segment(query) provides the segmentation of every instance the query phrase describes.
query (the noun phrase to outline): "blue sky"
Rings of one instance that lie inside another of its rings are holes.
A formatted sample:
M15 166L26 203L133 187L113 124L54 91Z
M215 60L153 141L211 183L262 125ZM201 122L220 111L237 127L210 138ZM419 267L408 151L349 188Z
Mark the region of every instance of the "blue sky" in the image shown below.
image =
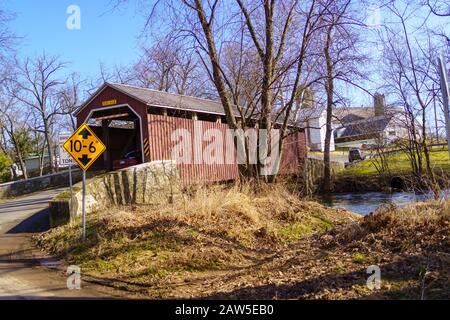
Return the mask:
M44 51L51 55L58 55L62 61L70 63L66 71L68 73L76 71L84 78L89 77L98 78L100 61L108 68L112 68L116 65L125 66L135 61L140 53L138 39L145 23L142 6L136 5L137 0L129 0L130 4L113 10L114 0L3 0L3 5L5 9L15 14L15 18L10 24L10 29L23 38L20 43L17 51L21 57L32 57ZM66 22L69 17L66 9L71 5L78 5L81 10L81 30L69 30L66 26ZM372 97L352 87L347 90L347 95L351 100L351 106L372 105ZM380 17L382 21L390 15L382 10ZM430 17L430 21L433 25L435 19ZM151 31L157 33L156 26ZM443 23L442 19L436 19Z
M15 18L10 24L10 28L19 36L23 37L18 48L19 55L23 57L42 53L44 51L51 55L59 55L62 60L71 63L68 68L69 72L76 71L85 76L96 76L100 60L107 66L111 67L116 64L120 65L127 64L136 59L139 53L137 38L140 34L144 24L143 16L137 12L135 5L123 6L113 11L112 2L108 0L5 0L4 7L9 11L15 13ZM66 26L66 22L69 16L66 12L69 5L78 5L81 10L81 30L69 30Z

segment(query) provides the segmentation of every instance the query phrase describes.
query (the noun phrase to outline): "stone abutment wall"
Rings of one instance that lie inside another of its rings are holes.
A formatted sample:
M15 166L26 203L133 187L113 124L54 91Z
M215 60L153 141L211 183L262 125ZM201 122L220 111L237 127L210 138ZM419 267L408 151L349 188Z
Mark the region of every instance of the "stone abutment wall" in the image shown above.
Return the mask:
M85 202L86 214L106 209L111 207L138 204L152 204L161 203L165 201L170 202L175 194L179 193L181 188L179 181L179 175L176 168L176 164L172 161L154 161L100 175L86 181L86 202ZM68 223L70 220L70 192L66 191L54 198L49 205L50 211L50 226L54 227ZM74 212L76 216L82 216L82 182L75 184L73 190L74 200Z

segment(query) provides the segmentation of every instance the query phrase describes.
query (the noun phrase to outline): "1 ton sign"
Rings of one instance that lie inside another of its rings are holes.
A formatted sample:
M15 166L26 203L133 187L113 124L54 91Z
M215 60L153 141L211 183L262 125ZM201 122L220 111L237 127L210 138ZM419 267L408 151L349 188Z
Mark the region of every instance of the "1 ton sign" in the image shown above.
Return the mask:
M59 168L66 168L75 165L75 161L73 159L67 152L63 147L63 145L66 141L71 135L71 133L64 133L59 136L59 142L58 146L59 152L59 160L58 164Z

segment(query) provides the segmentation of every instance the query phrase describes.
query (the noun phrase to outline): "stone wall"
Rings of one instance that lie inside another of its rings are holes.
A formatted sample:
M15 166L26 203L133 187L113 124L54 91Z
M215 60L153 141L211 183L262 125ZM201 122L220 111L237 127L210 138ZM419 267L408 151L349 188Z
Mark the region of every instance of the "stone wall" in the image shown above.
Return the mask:
M338 193L365 192L390 192L392 191L389 184L389 178L381 175L375 174L360 176L356 175L342 175L335 177L333 185L333 192Z
M179 175L176 169L176 164L172 161L154 161L97 176L87 180L86 187L86 203L85 201L86 214L106 209L114 206L140 204L153 204L172 201L174 195L179 193L180 189ZM53 227L70 222L70 191L66 191L55 197L50 204L50 225ZM76 216L82 216L82 183L78 183L73 187L74 201L74 211Z
M0 184L0 199L15 197L26 194L50 188L57 187L63 187L69 185L69 178L68 171L66 171L57 173L28 179ZM81 170L77 169L72 171L73 178L74 184L82 179L82 174Z
M333 188L333 192L339 193L360 192L390 192L402 190L409 191L422 191L431 190L431 184L426 174L419 178L410 173L393 173L384 175L376 174L354 175L340 175L335 178ZM438 183L441 190L445 190L449 188L450 173L446 172L435 172Z
M303 178L303 184L305 191L305 193L309 194L317 192L321 184L323 178L324 166L324 161L319 159L311 158L307 158L305 163L303 163L301 170ZM341 171L345 169L344 163L335 161L331 161L331 166L332 176L335 176L337 172Z

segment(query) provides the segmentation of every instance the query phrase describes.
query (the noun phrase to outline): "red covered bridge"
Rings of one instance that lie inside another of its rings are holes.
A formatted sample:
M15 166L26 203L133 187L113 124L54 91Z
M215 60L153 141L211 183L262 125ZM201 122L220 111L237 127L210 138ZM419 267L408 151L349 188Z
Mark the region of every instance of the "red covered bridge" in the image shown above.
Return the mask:
M125 154L134 150L138 156L139 163L157 160L173 160L173 151L178 142L172 137L175 130L180 129L181 135L188 135L191 143L194 147L193 153L188 155L193 161L186 163L177 163L184 184L232 180L239 177L237 161L226 162L215 159L196 159L212 142L197 138L212 129L216 133L221 132L225 137L228 127L221 103L216 101L175 94L121 84L104 83L75 113L78 126L85 122L89 124L107 147L103 157L99 158L94 165L97 169L111 170L113 166L113 161L123 158ZM280 174L298 174L300 160L306 156L305 135L303 130L299 129L285 139L280 166Z

